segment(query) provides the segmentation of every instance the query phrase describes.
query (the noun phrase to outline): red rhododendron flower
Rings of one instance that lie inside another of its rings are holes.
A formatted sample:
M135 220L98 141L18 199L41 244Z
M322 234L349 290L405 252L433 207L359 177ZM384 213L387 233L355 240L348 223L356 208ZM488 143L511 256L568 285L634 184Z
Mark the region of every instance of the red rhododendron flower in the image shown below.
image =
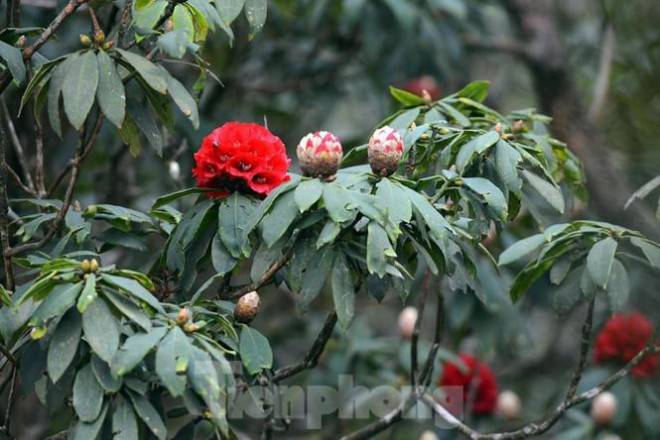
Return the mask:
M494 374L488 366L478 360L474 357L467 354L460 354L459 357L467 367L467 371L463 371L457 364L449 362L445 366L439 382L439 386L461 386L464 391L464 401L466 405L471 405L472 412L476 414L490 414L494 412L496 406L498 393L498 384Z
M287 172L290 163L283 142L266 128L258 124L231 122L223 125L204 138L202 145L194 156L196 165L192 172L200 187L217 188L219 191L208 193L209 197L226 197L234 191L253 194L266 195L277 186L291 179Z
M644 349L649 339L653 334L654 330L653 326L645 316L639 313L632 313L627 315L617 315L610 318L597 337L594 348L595 362L601 364L612 361L621 365L625 364L632 360L640 351ZM631 375L638 377L650 377L660 369L660 354L654 354L647 357L632 370Z

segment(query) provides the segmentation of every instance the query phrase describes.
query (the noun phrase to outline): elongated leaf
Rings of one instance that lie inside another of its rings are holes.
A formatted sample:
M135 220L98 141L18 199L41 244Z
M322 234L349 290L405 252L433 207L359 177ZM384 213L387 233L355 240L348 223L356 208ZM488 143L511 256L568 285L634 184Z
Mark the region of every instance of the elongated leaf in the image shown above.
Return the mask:
M630 283L626 269L620 261L615 259L613 263L610 278L607 287L607 291L610 307L613 313L619 313L627 303L630 292Z
M319 234L316 244L316 248L319 249L329 243L332 243L341 231L341 226L330 219L328 219L324 226Z
M635 237L631 238L631 243L635 246L640 249L649 263L654 267L660 269L660 247L653 243L649 241Z
M212 240L211 255L213 266L217 274L223 275L231 271L235 267L238 262L239 261L229 253L223 244L218 233L216 234Z
M84 313L90 304L96 299L98 295L96 291L96 278L95 274L87 274L83 291L78 301L77 308L80 313Z
M90 423L80 422L76 425L75 431L72 438L74 440L92 440L97 439L102 427L106 417L108 409L108 404L106 403L103 407L98 417L94 421Z
M225 248L234 258L238 259L249 256L249 244L247 238L247 234L245 229L249 219L253 212L255 205L252 200L236 192L221 203L218 209L218 215L219 235Z
M306 211L312 207L321 197L323 192L323 183L317 179L312 179L301 182L295 189L295 200L301 213Z
M500 138L498 133L494 131L491 131L476 137L461 147L456 157L455 163L458 170L462 172L471 162L475 156L482 154L489 148L497 143Z
M168 90L175 103L181 111L191 122L195 129L199 129L199 116L197 104L185 87L179 81L168 74L166 77L168 86Z
M72 126L78 130L82 127L91 109L94 102L99 79L98 65L96 56L93 51L89 51L79 54L73 55L67 63L67 72L62 87L62 92L65 112Z
M184 392L186 385L186 374L190 357L191 345L183 331L178 327L174 327L165 337L159 346L157 351L155 364L156 372L165 386L173 397L180 396Z
M38 326L43 324L54 317L59 317L72 307L75 303L78 296L82 290L82 283L78 283L71 285L71 284L59 286L41 303L32 316L29 322L30 326Z
M397 184L386 178L384 178L378 183L377 188L376 195L380 201L387 209L389 218L393 223L398 224L402 222L406 223L410 221L412 217L412 206L410 201L406 195Z
M464 178L463 181L466 187L479 194L486 204L503 220L507 218L507 208L508 206L505 198L500 189L489 180L488 179L475 177L476 178Z
M117 351L119 344L119 325L116 319L113 315L109 307L104 299L99 298L89 305L83 316L83 328L86 340L93 350L100 358L109 363L112 359Z
M522 179L519 175L518 166L522 161L522 157L518 151L503 140L498 140L495 151L495 157L496 167L498 174L506 186L506 188L520 198L522 195Z
M101 109L104 114L117 128L121 128L125 115L126 99L124 86L118 73L116 65L104 50L99 50L97 54L97 58L99 74L99 80L97 92L97 98Z
M392 258L397 257L384 228L372 221L368 226L367 249L367 266L369 273L375 273L381 278L385 276L388 264Z
M325 247L321 251L314 253L310 260L304 261L296 261L299 266L299 270L304 270L302 277L300 297L298 301L298 305L301 310L305 311L309 305L318 295L324 286L333 266L334 257L334 253L330 247Z
M107 274L103 274L102 279L112 286L124 291L138 300L146 303L160 313L165 313L160 303L143 285L132 279Z
M523 169L523 175L525 179L550 205L560 213L563 214L565 208L564 199L561 190L552 184L533 173Z
M333 299L339 323L343 329L347 329L352 321L355 311L355 293L352 276L343 253L339 253L336 257L334 262L331 281L333 292Z
M172 193L159 197L154 203L151 208L152 211L171 203L178 199L189 195L196 194L209 191L209 189L203 188L196 188L189 188Z
M498 263L500 266L509 264L539 249L546 241L543 234L537 234L521 240L515 243L509 247L500 255Z
M104 392L97 380L93 372L91 364L87 363L83 368L78 371L73 387L73 406L78 417L85 422L92 422L99 416L103 404Z
M351 200L349 191L333 182L324 186L323 191L323 201L330 217L337 223L342 223L352 221L355 217L355 204Z
M245 7L244 5L245 15L250 28L250 39L254 38L257 33L261 31L266 21L267 15L267 0L245 0Z
M420 96L416 95L405 90L399 89L390 85L390 93L397 101L406 106L417 106L425 104L424 99Z
M269 246L275 244L286 232L294 221L298 218L299 214L298 206L295 202L295 198L294 191L289 191L276 200L271 210L263 220L260 225L261 234L264 242Z
M33 93L36 88L46 82L48 77L56 66L67 58L63 56L55 59L51 61L46 63L39 68L30 81L27 86L25 90L21 99L21 104L19 110L19 115L21 114L22 110L29 100Z
M48 106L48 116L51 127L56 134L61 138L62 136L62 128L60 114L60 98L64 81L67 76L69 71L68 67L73 57L69 57L54 68L53 73L49 82L49 86L47 98Z
M615 254L617 247L617 242L612 237L608 237L593 245L587 257L587 266L591 277L595 284L603 289L607 288L608 281L611 273Z
M16 84L20 84L24 80L26 71L21 50L2 41L0 41L0 56L4 61L11 74Z
M112 421L113 440L135 440L139 438L139 433L136 415L131 406L125 399L121 399L117 404L114 411Z
M133 404L133 406L138 415L148 427L151 433L156 436L160 440L166 440L167 436L167 430L161 417L151 403L143 396L134 392L128 392L129 396Z
M162 94L166 93L168 88L167 81L159 67L144 57L122 49L117 48L116 51L121 55L122 59L135 69L144 80L148 86Z
M272 368L273 356L268 340L258 331L247 326L243 326L240 334L239 347L239 353L242 361L249 374L254 375L260 372L264 369Z
M149 333L139 333L129 337L119 349L111 361L112 373L116 376L122 376L129 372L142 361L145 356L158 344L165 335L167 330L164 326L151 329L153 330Z
M114 377L108 364L107 364L96 355L91 355L91 364L93 372L100 386L108 393L116 393L121 387L123 383L123 378Z
M77 352L79 343L81 338L82 326L80 315L74 310L69 310L58 324L48 347L47 362L47 369L49 377L53 383L57 383L72 362Z
M444 240L447 236L448 231L452 230L451 226L448 222L430 203L425 196L413 190L402 187L416 210L422 218L428 227L431 234L436 240Z
M119 310L119 312L148 332L152 327L151 321L145 311L128 298L116 292L105 290L104 292L104 296L113 306Z

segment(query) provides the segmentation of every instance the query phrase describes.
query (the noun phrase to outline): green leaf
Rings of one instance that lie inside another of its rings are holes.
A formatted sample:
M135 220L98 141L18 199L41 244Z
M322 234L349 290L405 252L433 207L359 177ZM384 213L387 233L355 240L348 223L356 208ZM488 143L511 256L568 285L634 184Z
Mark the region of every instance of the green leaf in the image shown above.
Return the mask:
M569 273L565 281L557 290L553 298L553 305L557 312L561 314L567 313L582 297L579 286L581 279L583 268L578 268Z
M231 255L226 249L221 240L219 234L216 234L212 240L211 249L211 256L213 267L217 274L223 275L231 271L235 267L238 262L238 260Z
M47 79L50 74L57 65L66 59L66 57L62 56L42 65L35 73L28 84L21 99L21 103L19 109L19 116L35 90L38 86L43 86L47 81Z
M222 202L218 209L218 215L219 235L226 250L236 259L238 259L249 256L250 249L245 228L250 217L253 213L255 206L252 200L234 191L234 193Z
M321 197L323 193L323 183L318 179L309 179L301 182L294 191L296 204L297 204L301 213L305 212L313 206Z
M323 201L326 208L331 219L337 223L342 223L352 221L355 217L355 206L350 197L349 191L333 182L324 186L323 191Z
M355 293L352 276L345 257L344 253L338 253L334 262L331 279L334 303L339 323L344 330L349 327L355 312Z
M131 391L128 392L134 408L138 415L148 427L151 433L156 436L160 440L166 440L167 436L167 430L163 421L159 414L150 402L146 398L141 395Z
M172 397L177 397L183 394L186 386L186 374L190 357L191 345L183 331L178 327L173 327L167 334L159 346L156 354L155 369L163 384L168 390Z
M148 332L152 327L149 317L144 310L129 299L123 295L109 290L104 290L104 297L122 314Z
M609 301L610 307L613 313L620 313L628 300L630 292L630 283L626 269L620 261L615 259L613 263L610 278L606 289Z
M166 334L167 328L163 327L152 328L151 333L138 333L128 338L115 354L110 363L113 375L118 377L126 374L133 370L144 358L161 340Z
M73 55L67 63L68 69L62 87L62 92L65 112L72 126L78 130L82 127L93 105L99 80L99 76L97 58L93 51L88 51Z
M288 243L288 236L277 242L271 247L268 246L264 243L261 244L254 255L250 271L250 277L253 282L258 283L264 275L277 261L281 259L284 246Z
M102 279L110 285L124 291L135 298L146 303L160 313L165 313L161 304L143 285L132 279L123 277L115 276L107 274L103 274Z
M121 387L123 383L123 379L119 377L114 377L108 364L107 364L96 355L91 355L91 367L98 382L107 393L116 393Z
M522 161L522 157L518 151L503 140L498 140L495 151L495 160L497 172L504 183L507 189L520 198L522 195L522 179L519 175L518 166Z
M300 269L305 268L302 278L300 296L298 302L298 306L302 311L306 310L309 305L318 295L324 286L333 266L334 257L334 253L331 247L325 247L320 251L313 254L309 262L298 262Z
M316 248L319 249L325 245L334 241L341 231L341 226L330 219L328 219L325 224L320 233L316 242Z
M61 378L73 360L78 350L78 346L81 338L82 327L80 315L74 310L69 310L58 324L48 347L47 360L47 369L51 382L56 383Z
M152 206L151 209L152 212L163 206L167 205L176 200L180 198L185 197L189 195L202 193L207 192L212 189L204 188L200 188L196 187L194 188L189 188L165 195L158 198L156 200Z
M272 246L276 242L283 236L291 225L300 215L295 199L294 191L289 191L277 199L269 212L261 222L260 227L262 239L268 246Z
M76 426L75 431L72 437L73 440L92 440L97 439L102 427L106 417L108 408L108 404L105 404L102 409L99 416L91 423L79 422Z
M121 55L122 59L136 70L148 86L162 94L166 94L168 87L167 80L159 67L144 57L118 48L117 47L116 51Z
M367 249L367 266L369 273L375 273L381 278L385 276L389 262L393 258L397 256L390 242L385 229L376 223L371 221L368 226Z
M71 308L75 302L82 289L82 283L63 285L56 287L53 291L38 307L32 316L29 322L29 326L39 326L44 324L52 318L61 316Z
M503 266L511 263L539 249L542 245L546 243L546 240L543 234L537 234L521 240L508 247L499 257L498 265Z
M500 138L499 134L495 131L490 131L472 139L467 143L461 147L456 157L455 163L460 173L463 172L466 167L470 164L475 157L484 153L488 149L497 143Z
M78 417L85 422L93 422L98 416L102 408L104 395L104 390L99 384L93 372L91 364L89 363L82 368L77 373L73 387L73 406Z
M489 180L484 178L475 177L473 178L463 178L463 181L466 187L480 195L486 204L497 214L500 219L505 220L507 217L507 211L508 205L506 200L500 189Z
M469 118L468 118L462 113L454 107L443 102L437 103L444 113L451 118L462 127L471 127L471 122Z
M564 200L561 190L552 184L533 173L523 169L523 176L528 183L556 210L563 215L565 207Z
M390 93L397 101L406 106L418 106L426 103L422 97L401 89L395 88L397 87L389 86Z
M385 207L386 207L390 221L395 224L411 222L412 214L412 206L409 199L399 186L387 178L382 178L377 186L376 196Z
M244 365L250 375L255 375L259 373L264 369L268 369L272 367L273 357L269 343L266 337L256 330L244 325L240 333L239 346L239 354Z
M221 0L215 2L218 12L227 25L229 25L237 18L244 6L246 0Z
M199 129L199 116L197 104L185 87L178 80L174 78L165 71L164 75L166 79L170 95L180 110L191 122L195 129Z
M47 95L48 109L47 113L49 120L49 122L54 132L61 138L62 136L62 130L60 114L60 107L59 102L65 78L69 75L69 66L73 57L68 57L61 63L54 68L53 73L49 82L48 97Z
M135 440L139 438L139 433L136 415L131 406L125 399L118 399L116 405L113 415L112 424L113 440Z
M593 245L587 256L587 266L591 277L595 284L603 289L607 288L608 281L611 273L615 254L617 247L617 242L612 237L608 237Z
M129 145L129 151L133 157L137 157L142 149L142 145L141 140L139 134L139 128L135 121L130 113L125 115L122 126L119 131L120 136L124 144Z
M96 277L93 273L87 274L87 275L84 287L82 294L78 300L77 308L80 313L84 313L87 309L90 304L96 299L98 295L96 291Z
M402 113L389 122L389 126L395 129L400 130L406 130L410 127L412 123L416 121L420 113L420 108L412 108L414 109L407 110Z
M261 31L265 23L267 16L267 0L245 0L245 7L244 5L245 15L250 28L250 34L249 38L253 39L256 34Z
M2 41L0 41L0 56L4 61L12 76L16 84L20 84L25 78L26 71L21 50Z
M467 85L457 93L457 96L471 99L478 102L483 102L488 95L490 86L490 81L473 81Z
M113 60L109 57L105 51L99 50L97 57L99 73L99 82L97 92L97 98L101 109L104 114L117 128L121 128L125 116L126 98L124 86L118 73L116 65Z
M112 359L117 351L119 344L119 325L116 319L113 315L109 307L104 299L99 298L92 302L82 316L84 334L87 341L91 348L100 358L109 363Z
M640 249L647 260L653 267L660 269L660 248L654 243L650 241L640 238L634 237L629 241L635 246Z
M422 218L428 227L431 234L436 240L444 240L447 236L447 232L453 230L453 229L446 219L433 207L424 195L417 192L411 189L400 186L400 188L404 189L413 206Z

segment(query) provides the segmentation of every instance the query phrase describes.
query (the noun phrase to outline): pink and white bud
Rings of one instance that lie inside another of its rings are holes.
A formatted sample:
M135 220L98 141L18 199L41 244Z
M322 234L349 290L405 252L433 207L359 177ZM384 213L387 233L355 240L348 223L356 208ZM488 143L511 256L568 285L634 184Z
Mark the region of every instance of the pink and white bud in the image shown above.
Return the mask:
M496 413L500 416L505 418L509 420L513 420L519 417L521 410L521 402L519 396L515 392L508 390L503 391L498 395L496 407Z
M409 306L403 309L399 315L398 320L398 325L399 335L404 339L411 339L414 332L414 328L418 317L418 310L414 307Z
M297 147L297 155L302 171L305 176L325 178L331 177L337 172L340 161L343 155L343 150L339 139L331 133L326 131L318 131L310 134L303 137Z
M403 142L401 137L397 130L388 126L384 126L376 130L372 135L369 141L368 152L368 157L369 163L374 173L383 176L387 176L393 174L398 167L403 155Z
M595 424L601 426L609 424L615 416L618 405L616 396L612 393L607 391L600 394L593 400L591 410L591 417Z

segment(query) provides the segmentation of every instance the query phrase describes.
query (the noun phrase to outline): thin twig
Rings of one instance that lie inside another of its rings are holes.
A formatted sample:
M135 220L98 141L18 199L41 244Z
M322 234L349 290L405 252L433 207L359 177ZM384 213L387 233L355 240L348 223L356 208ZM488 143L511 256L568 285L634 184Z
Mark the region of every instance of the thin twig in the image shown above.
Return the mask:
M430 287L430 282L431 272L428 270L424 281L424 285L419 302L418 313L418 317L415 323L411 340L410 356L411 362L411 383L413 388L416 388L417 384L418 366L418 343L422 320L426 302L427 300Z
M35 168L35 184L38 195L42 198L46 196L45 182L44 177L45 173L44 164L44 144L42 127L38 116L35 116L35 122L34 126L35 134L35 141L36 153L35 157L36 161Z
M290 377L304 370L313 368L317 365L319 360L325 349L326 345L332 334L337 322L337 315L334 311L327 315L325 323L314 342L311 348L305 357L299 363L281 368L275 372L271 380L271 382L275 383Z
M7 401L7 407L5 412L4 425L3 430L4 428L5 433L8 433L10 429L11 413L13 405L16 381L18 369L14 364L12 371L10 387L8 396Z
M435 358L441 344L445 319L445 314L444 295L441 287L439 287L437 308L436 315L435 331L434 340L425 363L420 372L420 386L427 387L429 386L435 363Z
M119 29L117 34L116 45L123 48L124 47L123 42L125 33L130 23L131 17L132 4L132 0L127 0L122 11L122 15L121 16Z
M228 300L239 298L246 294L259 288L269 281L277 272L280 269L287 263L291 256L291 252L289 251L284 253L278 261L273 264L256 283L249 283L239 287L229 292L220 294L221 299Z
M582 337L580 351L580 356L577 368L574 373L566 395L565 400L570 400L575 395L585 367L590 346L591 336L591 332L593 325L593 318L595 302L595 298L589 302L587 314L582 329Z
M18 161L20 165L24 175L27 187L34 191L34 183L32 179L26 155L19 138L11 117L9 110L3 97L0 97L0 102L4 116L5 116L7 127L16 155Z
M6 161L6 135L4 127L0 122L0 247L2 252L5 275L5 284L8 290L14 290L15 282L11 256L8 255L11 249L9 234L9 203L7 187L7 171L8 167Z
M36 198L38 196L37 192L30 188L24 183L23 182L20 177L17 173L11 166L7 165L7 172L21 189L28 194Z
M12 365L16 366L17 362L16 358L7 347L2 344L0 344L0 353L2 353L9 361Z

